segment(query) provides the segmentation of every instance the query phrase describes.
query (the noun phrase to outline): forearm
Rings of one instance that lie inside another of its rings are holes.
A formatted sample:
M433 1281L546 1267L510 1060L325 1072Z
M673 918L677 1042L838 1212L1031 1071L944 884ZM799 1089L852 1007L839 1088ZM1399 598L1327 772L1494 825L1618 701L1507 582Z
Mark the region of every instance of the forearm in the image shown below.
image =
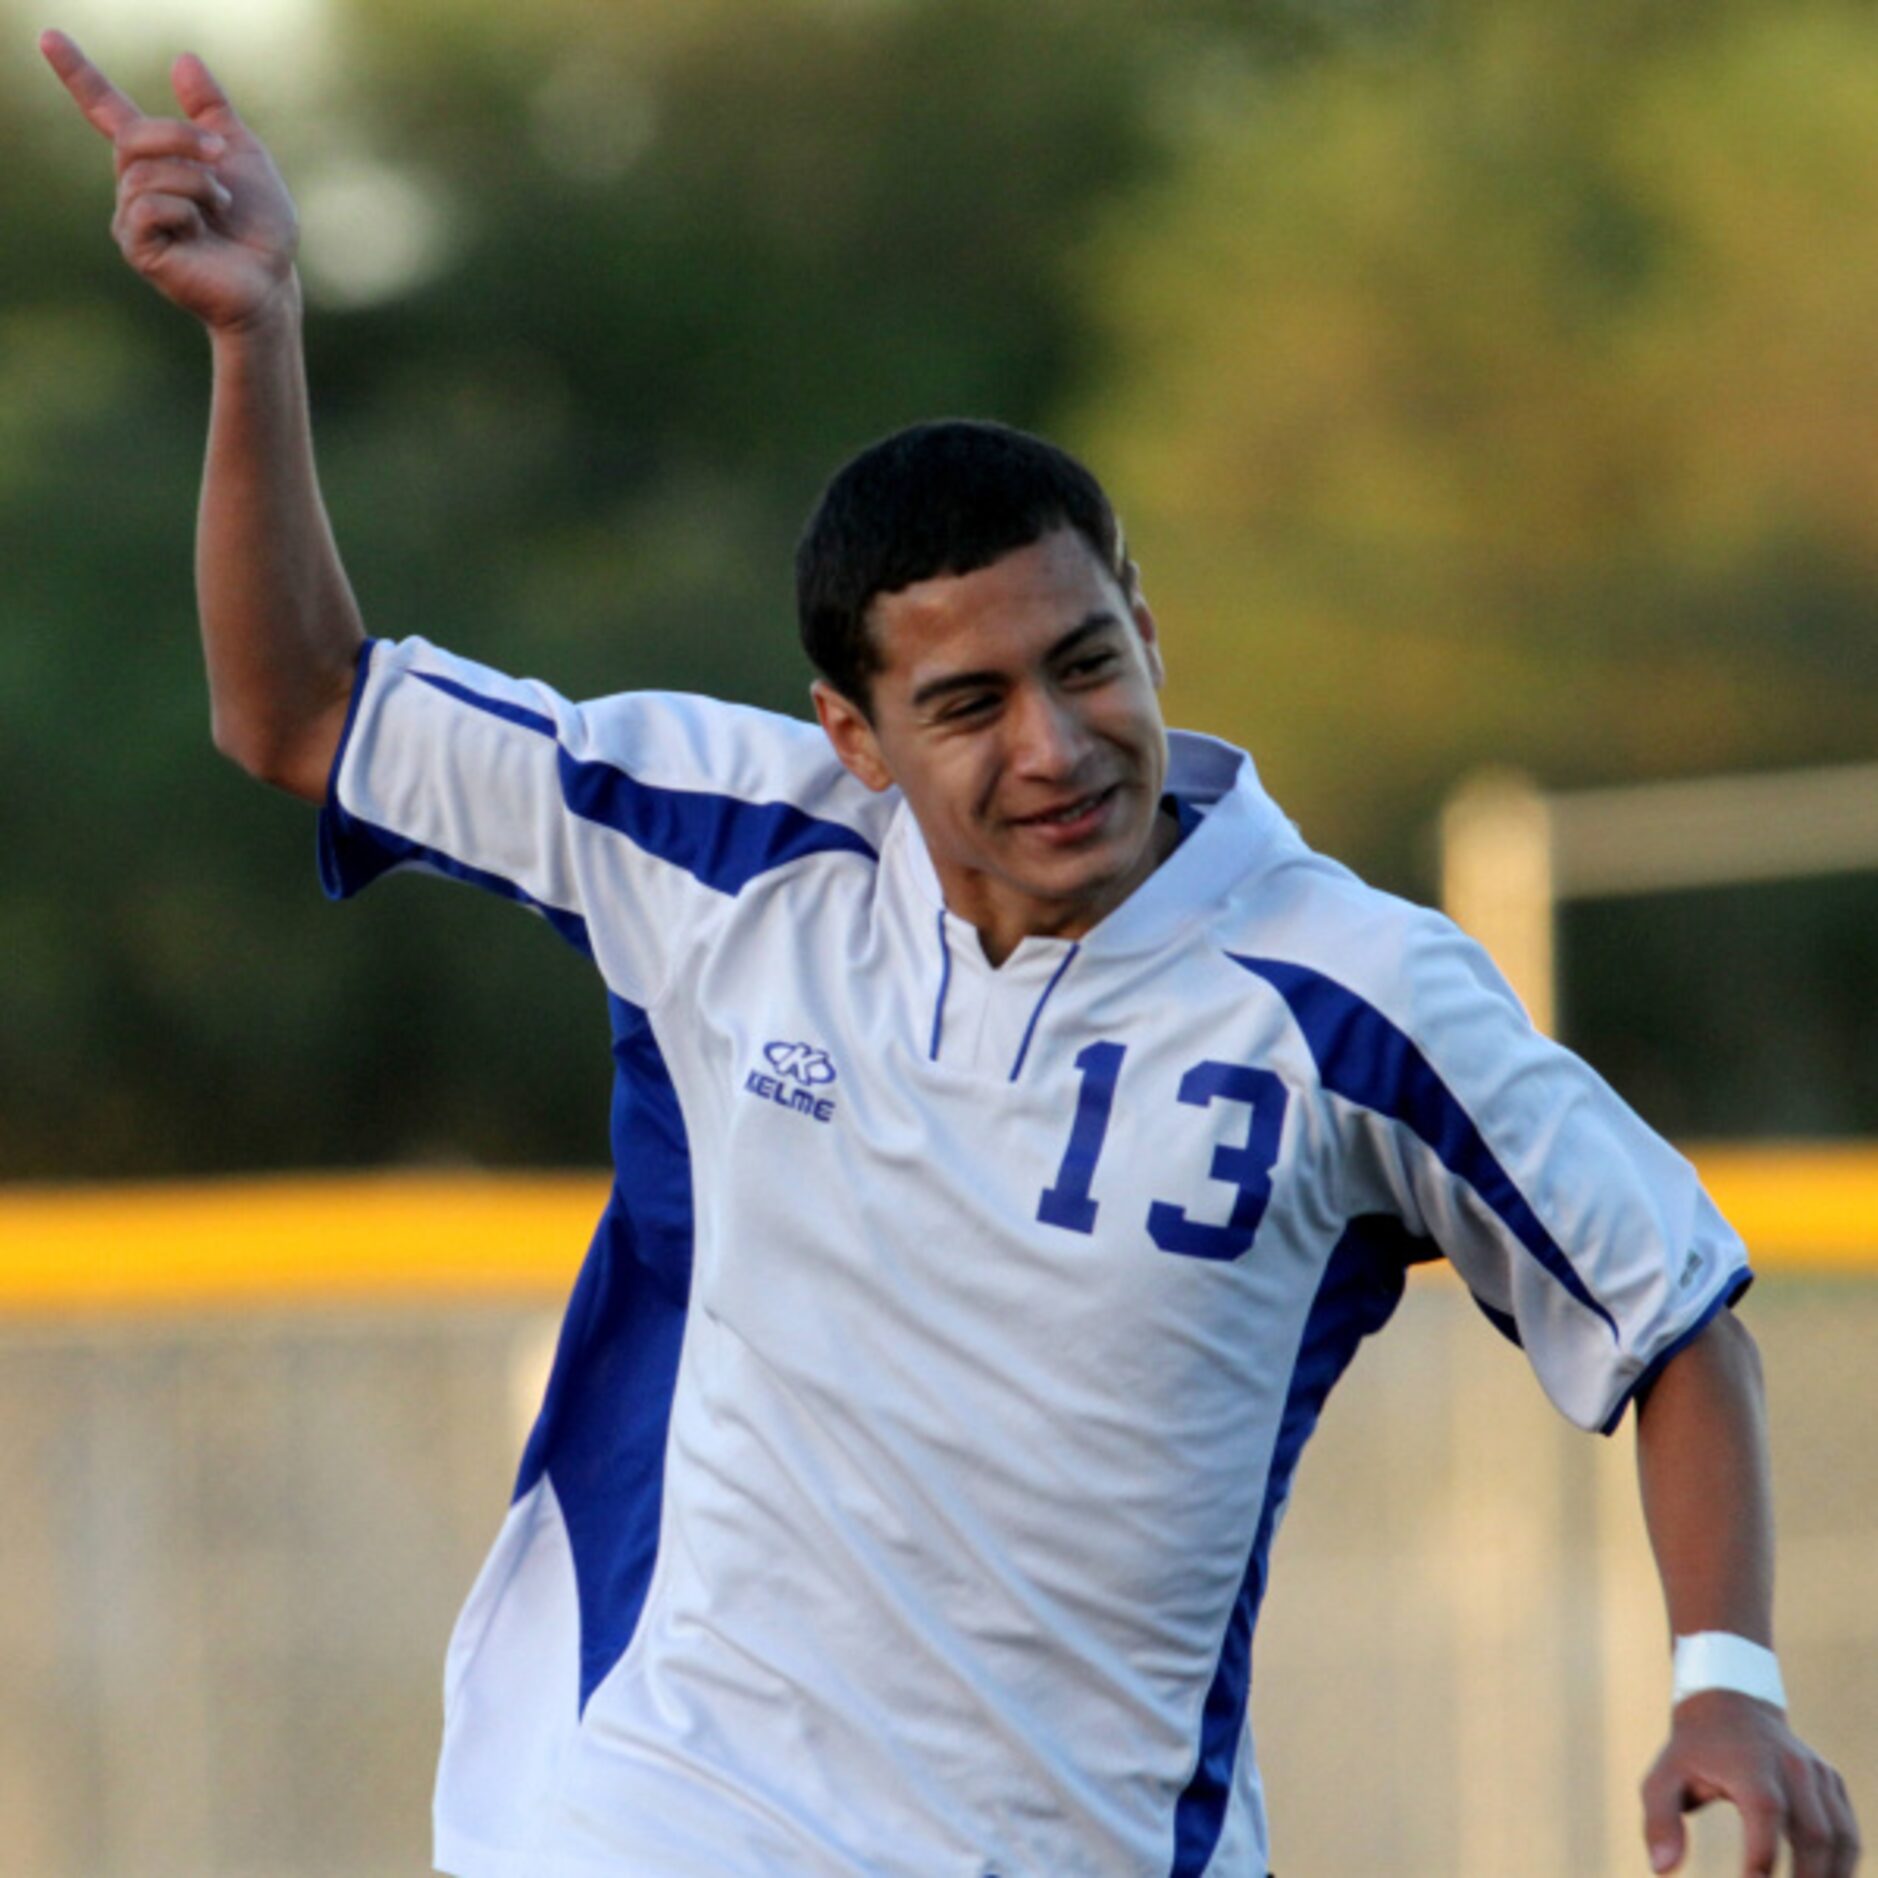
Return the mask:
M299 286L290 278L270 312L238 327L211 329L213 395L195 555L198 595L216 745L251 773L310 800L320 800L341 729L363 630L318 487L303 359Z
M1731 1312L1725 1311L1668 1365L1638 1411L1638 1463L1644 1515L1661 1577L1672 1635L1726 1630L1771 1648L1774 1539L1770 1473L1760 1363L1752 1338Z
M1668 1365L1638 1412L1638 1453L1644 1512L1665 1593L1671 1630L1678 1637L1719 1630L1772 1647L1773 1517L1760 1363L1753 1341L1731 1312L1725 1311ZM1841 1776L1790 1730L1783 1707L1768 1693L1722 1681L1693 1691L1672 1707L1670 1737L1643 1782L1645 1834L1655 1872L1680 1867L1688 1845L1682 1815L1717 1798L1731 1802L1742 1817L1742 1873L1772 1878L1783 1839L1791 1846L1793 1878L1850 1878L1860 1850L1857 1823Z

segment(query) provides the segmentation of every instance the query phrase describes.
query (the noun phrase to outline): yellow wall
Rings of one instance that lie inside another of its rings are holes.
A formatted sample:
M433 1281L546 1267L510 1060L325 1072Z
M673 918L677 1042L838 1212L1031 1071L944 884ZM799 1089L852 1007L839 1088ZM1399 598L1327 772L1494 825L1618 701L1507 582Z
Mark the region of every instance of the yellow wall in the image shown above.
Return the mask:
M272 1303L546 1297L566 1292L606 1195L607 1177L594 1173L511 1175L398 1173L63 1188L0 1188L0 1313L14 1315ZM1752 1246L1757 1270L1868 1274L1878 1267L1878 1144L1824 1145L1704 1146L1691 1151L1712 1194Z
M364 1300L537 1296L567 1291L609 1189L605 1176L592 1173L514 1176L400 1173L387 1175L303 1176L147 1185L0 1189L0 1313L60 1313L270 1302L340 1303Z

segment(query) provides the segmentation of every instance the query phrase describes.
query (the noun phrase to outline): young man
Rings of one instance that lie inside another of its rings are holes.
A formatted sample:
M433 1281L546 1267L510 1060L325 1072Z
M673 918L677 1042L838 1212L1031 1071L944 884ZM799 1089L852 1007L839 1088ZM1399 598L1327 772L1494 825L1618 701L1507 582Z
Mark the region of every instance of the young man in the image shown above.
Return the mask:
M209 328L216 375L198 569L218 744L257 775L320 803L323 879L340 896L403 864L464 876L535 907L597 962L616 1012L618 1184L579 1284L513 1507L452 1642L437 1861L465 1878L1262 1872L1267 1838L1246 1715L1251 1633L1297 1453L1357 1342L1387 1320L1411 1261L1446 1254L1572 1420L1611 1429L1636 1396L1644 1498L1679 1652L1671 1739L1645 1787L1655 1865L1678 1861L1683 1808L1725 1796L1744 1814L1749 1872L1771 1872L1783 1835L1804 1878L1849 1873L1857 1839L1841 1781L1787 1730L1770 1644L1771 1529L1755 1357L1727 1306L1748 1282L1743 1251L1681 1162L1572 1057L1537 1037L1485 959L1446 922L1375 893L1304 846L1235 749L1162 730L1159 638L1100 488L1051 446L990 425L934 424L886 440L835 477L805 535L797 576L821 730L715 702L638 693L581 706L414 641L368 646L318 501L303 384L291 204L266 154L197 60L176 67L185 120L146 119L59 35L45 52L120 161L118 236L132 265Z

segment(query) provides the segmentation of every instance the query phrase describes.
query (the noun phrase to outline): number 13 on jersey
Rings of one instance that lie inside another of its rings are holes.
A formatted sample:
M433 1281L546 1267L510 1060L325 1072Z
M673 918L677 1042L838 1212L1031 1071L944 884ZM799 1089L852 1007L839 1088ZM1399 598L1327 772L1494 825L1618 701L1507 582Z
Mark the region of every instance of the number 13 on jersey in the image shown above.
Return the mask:
M1235 1259L1250 1247L1269 1201L1288 1097L1286 1087L1274 1073L1248 1065L1205 1060L1189 1068L1179 1081L1177 1101L1203 1110L1220 1101L1243 1104L1249 1115L1241 1142L1215 1145L1209 1177L1235 1188L1229 1219L1222 1225L1191 1218L1182 1206L1159 1198L1151 1202L1145 1225L1150 1239L1163 1252L1218 1261ZM1083 1234L1093 1233L1100 1202L1092 1195L1127 1046L1110 1041L1088 1044L1075 1059L1081 1083L1069 1138L1055 1181L1040 1194L1036 1217L1045 1224Z

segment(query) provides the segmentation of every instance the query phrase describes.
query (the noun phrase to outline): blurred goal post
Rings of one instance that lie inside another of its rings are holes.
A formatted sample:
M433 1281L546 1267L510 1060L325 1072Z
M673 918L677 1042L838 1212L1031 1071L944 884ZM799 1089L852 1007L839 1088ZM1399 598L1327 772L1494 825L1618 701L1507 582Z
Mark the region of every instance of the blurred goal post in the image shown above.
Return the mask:
M1556 1033L1558 1014L1557 915L1562 902L1803 878L1878 869L1878 763L1547 793L1517 770L1488 770L1468 778L1447 800L1440 819L1442 904L1455 921L1488 949L1542 1031ZM1532 1475L1534 1498L1570 1508L1596 1536L1597 1569L1579 1589L1596 1665L1600 1742L1576 1748L1579 1790L1598 1797L1606 1869L1627 1869L1635 1858L1633 1818L1613 1797L1625 1793L1650 1752L1664 1676L1660 1613L1643 1559L1633 1473L1625 1457L1598 1443L1556 1450ZM1870 1274L1878 1251L1878 1160L1869 1144L1781 1144L1694 1150L1705 1185L1756 1248L1757 1267L1789 1249L1803 1270ZM1462 1845L1483 1853L1468 1866L1484 1872L1517 1841L1519 1817L1491 1793L1462 1792ZM1463 1633L1470 1686L1493 1694L1505 1669Z
M1878 763L1547 793L1519 771L1491 770L1475 773L1450 796L1441 815L1441 892L1444 909L1492 954L1541 1030L1554 1032L1557 1018L1556 914L1561 902L1878 869Z

